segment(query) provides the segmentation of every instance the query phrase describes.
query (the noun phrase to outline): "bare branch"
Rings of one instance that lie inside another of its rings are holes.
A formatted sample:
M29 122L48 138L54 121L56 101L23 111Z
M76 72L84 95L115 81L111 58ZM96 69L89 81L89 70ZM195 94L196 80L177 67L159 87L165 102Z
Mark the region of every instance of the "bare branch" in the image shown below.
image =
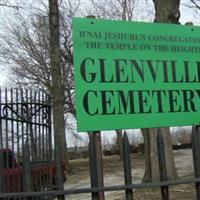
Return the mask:
M200 9L200 1L198 0L191 0L192 4L198 9Z
M5 3L0 3L0 6L5 7L16 9L18 10L19 8L23 8L22 7L18 5L12 5L7 3L9 2Z

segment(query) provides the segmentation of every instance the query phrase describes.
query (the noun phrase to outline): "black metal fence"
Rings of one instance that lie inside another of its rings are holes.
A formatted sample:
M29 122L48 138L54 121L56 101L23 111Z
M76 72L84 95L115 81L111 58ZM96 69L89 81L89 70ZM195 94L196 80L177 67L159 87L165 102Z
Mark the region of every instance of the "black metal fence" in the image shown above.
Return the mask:
M192 128L192 145L195 177L190 179L182 179L174 181L168 181L165 168L165 150L163 144L163 139L162 134L158 131L157 144L159 149L158 154L158 158L160 169L160 183L134 184L132 181L132 169L130 157L130 147L128 138L125 132L123 136L123 152L124 174L124 185L104 187L101 141L101 132L93 132L89 133L89 150L90 164L91 188L82 188L70 189L59 191L52 187L50 191L45 191L49 185L49 183L43 186L39 184L40 191L34 192L33 188L29 187L20 192L20 190L13 191L6 191L0 190L0 199L55 199L53 198L61 199L68 198L68 195L73 194L91 193L92 200L105 200L104 192L125 190L125 199L130 200L134 199L133 189L156 188L160 188L161 192L161 199L166 200L170 199L169 186L184 184L193 184L196 191L196 199L200 200L200 127L196 126ZM1 119L0 128L1 149L11 149L10 153L6 153L6 159L8 159L11 153L16 154L17 162L23 162L23 165L30 166L32 162L36 161L39 163L42 159L51 160L52 158L51 148L50 123L50 109L49 98L43 94L44 98L40 92L34 95L32 92L25 91L21 91L19 96L15 90L15 97L12 89L9 94L11 101L8 100L8 92L6 89L3 94L1 90L0 106ZM23 176L26 184L30 185L30 179L33 185L33 177L38 177L37 173L43 175L44 171L35 172L36 175L30 175L30 167L23 167ZM31 136L38 148L35 152L30 139L30 134L34 134ZM22 154L24 158L29 156L32 160L28 162L21 159ZM50 178L40 176L40 182L52 179ZM2 169L5 169L5 166L1 166L0 180L6 180L2 176ZM0 188L5 187L5 182L0 181L1 185ZM26 152L26 144L30 148L30 152ZM49 166L46 166L45 171L49 170ZM47 173L47 176L52 176L52 173ZM10 181L13 183L19 179ZM0 159L5 159L2 155ZM11 163L16 162L11 159ZM13 104L14 98L16 102ZM26 176L29 177L27 180ZM17 115L16 113L21 113ZM16 143L12 141L17 141Z
M34 91L26 89L0 89L0 193L16 192L35 191L45 188L50 179L50 172L47 170L53 170L52 147L51 124L51 104L49 96L43 92L39 91Z

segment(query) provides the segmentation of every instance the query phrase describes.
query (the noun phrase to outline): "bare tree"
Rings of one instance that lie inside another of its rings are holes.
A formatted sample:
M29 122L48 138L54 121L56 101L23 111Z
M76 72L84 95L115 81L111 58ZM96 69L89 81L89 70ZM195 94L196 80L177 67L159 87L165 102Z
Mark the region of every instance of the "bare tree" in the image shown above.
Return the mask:
M13 78L10 82L14 82L19 85L23 85L27 86L29 85L42 88L46 88L47 90L51 90L50 67L49 69L50 64L49 57L49 32L47 26L47 19L43 16L37 15L39 16L32 16L29 22L26 22L20 15L18 26L14 25L6 29L9 34L2 36L3 41L1 44L1 58L5 64L11 66L11 71ZM18 78L15 80L16 76Z
M11 77L10 75L12 85L40 88L42 90L47 90L53 97L52 80L52 75L50 65L50 34L48 24L48 14L46 8L42 12L39 10L30 15L28 19L19 12L15 22L6 28L7 35L2 35L2 43L0 44L1 52L1 62L10 67ZM74 86L74 78L73 59L72 34L71 25L72 17L78 11L80 0L74 0L61 3L60 18L60 28L59 32L60 44L60 58L61 76L60 78L62 87L64 106L64 113L70 113L72 117L76 117L75 109L74 96L75 91ZM66 123L71 123L68 119ZM67 129L70 126L66 126Z
M51 82L50 63L49 38L48 20L48 16L43 13L39 13L36 15L31 15L29 21L22 16L18 16L18 22L10 26L6 30L9 34L3 36L3 41L1 44L1 58L2 62L10 66L11 66L11 83L14 83L18 85L29 86L47 90L51 93L52 92L51 88L52 86ZM71 22L65 18L61 16L60 25L61 26L60 31L61 45L60 49L61 53L62 82L65 93L65 112L69 112L75 115L74 98L74 79L72 51L71 30ZM72 7L67 10L71 12Z

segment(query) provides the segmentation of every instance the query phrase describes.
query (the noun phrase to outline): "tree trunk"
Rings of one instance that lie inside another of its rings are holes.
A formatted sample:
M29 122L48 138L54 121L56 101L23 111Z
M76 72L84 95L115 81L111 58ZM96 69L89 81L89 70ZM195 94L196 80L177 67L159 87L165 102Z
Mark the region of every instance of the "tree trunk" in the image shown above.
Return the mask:
M158 153L159 149L157 147L157 139L158 129L156 128L153 128L149 129L142 129L143 137L144 135L145 155L145 173L143 178L143 182L159 182L160 180L159 166L158 159ZM171 138L169 128L161 128L161 134L162 132L164 146L166 163L167 176L168 180L173 180L177 178L178 177L173 156Z
M177 24L179 23L180 13L179 9L180 5L180 0L153 0L155 8L155 18L154 22L165 23L173 23Z
M143 137L144 135L145 157L145 165L146 163L145 173L143 178L143 182L159 182L160 180L159 168L158 157L158 153L159 149L157 147L157 136L158 130L157 128L154 128L150 129L142 129ZM153 22L170 23L174 23L178 24L179 22L180 12L179 10L180 0L153 0L155 7L156 14L155 17L155 21ZM167 176L168 180L172 180L177 178L178 177L175 165L175 163L172 150L172 145L170 133L170 129L168 128L161 128L161 134L162 132L165 154L166 164Z
M57 0L49 0L49 18L50 40L50 52L51 64L52 86L53 110L53 126L54 130L55 146L55 154L57 165L58 171L62 171L61 161L65 162L67 165L68 163L67 149L66 142L64 126L64 103L62 82L60 58L60 50L59 29L59 13L58 4ZM62 180L61 174L57 173L58 179ZM60 181L59 189L62 189L62 184Z

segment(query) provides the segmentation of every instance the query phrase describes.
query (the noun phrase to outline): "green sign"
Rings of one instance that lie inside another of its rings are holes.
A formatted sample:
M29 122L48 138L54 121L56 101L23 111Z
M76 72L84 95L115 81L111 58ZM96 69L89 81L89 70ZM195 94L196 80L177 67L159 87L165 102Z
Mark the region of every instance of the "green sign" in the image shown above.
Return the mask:
M119 129L154 127L176 126L200 124L200 27L177 25L146 23L114 21L106 20L87 19L73 18L73 25L74 57L75 70L76 100L78 131L89 131Z

